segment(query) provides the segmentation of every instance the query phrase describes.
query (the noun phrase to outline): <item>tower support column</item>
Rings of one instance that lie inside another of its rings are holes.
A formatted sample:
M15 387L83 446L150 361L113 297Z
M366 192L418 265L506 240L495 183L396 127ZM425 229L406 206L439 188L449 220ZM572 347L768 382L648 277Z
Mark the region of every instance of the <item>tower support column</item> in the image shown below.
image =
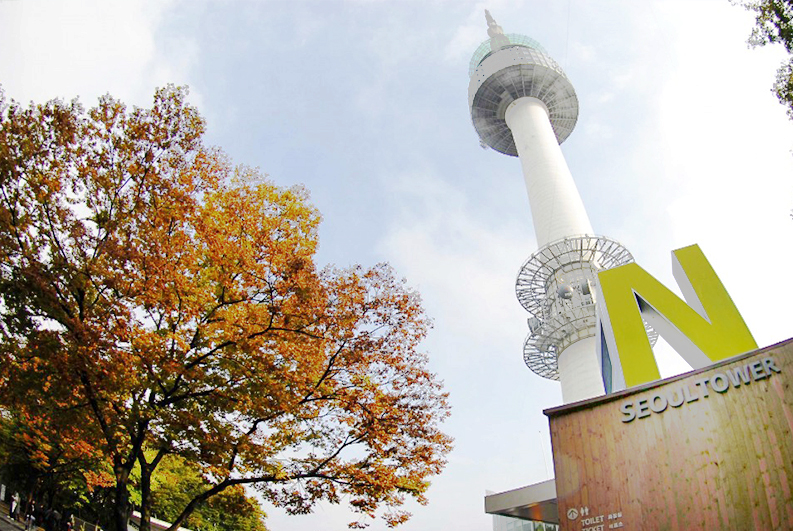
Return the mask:
M542 247L556 240L575 235L594 234L584 206L570 171L567 165L550 121L548 110L542 101L533 97L521 97L512 102L506 109L505 121L512 133L521 164L530 202L532 217L538 245Z
M603 395L605 391L601 375L601 364L597 354L597 337L588 337L572 344L563 350L558 356L558 369L562 390L563 403L570 403Z

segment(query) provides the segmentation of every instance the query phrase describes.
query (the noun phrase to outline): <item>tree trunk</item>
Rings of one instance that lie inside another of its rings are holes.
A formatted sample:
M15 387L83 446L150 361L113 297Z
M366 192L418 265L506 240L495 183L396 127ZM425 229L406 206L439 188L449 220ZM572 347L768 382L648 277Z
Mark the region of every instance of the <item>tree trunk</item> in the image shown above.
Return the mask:
M153 467L147 466L143 459L139 459L140 469L141 469L140 488L141 497L140 518L140 531L150 531L151 527L150 519L151 519L150 503L151 487L151 478Z
M169 453L167 448L160 448L150 462L147 461L147 456L145 451L141 450L138 455L138 462L141 473L140 486L141 495L140 520L140 531L151 531L151 480L153 473L159 465L162 459Z
M115 492L115 502L113 510L113 523L114 531L128 531L128 523L131 512L130 497L127 486L128 482L128 474L123 472L120 476L117 472L117 478Z

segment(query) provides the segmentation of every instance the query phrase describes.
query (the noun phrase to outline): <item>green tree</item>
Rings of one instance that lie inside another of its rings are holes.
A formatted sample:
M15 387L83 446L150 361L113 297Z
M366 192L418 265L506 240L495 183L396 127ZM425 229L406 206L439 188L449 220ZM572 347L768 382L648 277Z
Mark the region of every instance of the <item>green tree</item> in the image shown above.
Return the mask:
M781 65L777 71L776 80L772 89L782 104L786 106L788 116L793 120L793 0L757 0L740 2L738 3L754 13L756 22L748 41L753 46L763 46L767 44L782 44L791 57Z
M163 459L152 478L151 509L153 514L164 521L173 521L178 517L183 509L192 499L212 485L198 473L195 466L179 456L171 455ZM266 531L263 521L264 514L256 502L247 496L241 484L227 489L198 507L195 512L185 520L184 526L191 529L199 529L203 531Z
M280 189L250 168L234 167L221 151L203 146L204 121L185 101L186 91L170 87L156 92L152 109L128 109L108 95L87 112L78 102L51 102L26 108L0 97L0 367L0 405L24 421L26 429L75 455L102 456L104 466L87 480L102 487L111 479L112 530L126 531L131 508L131 472L139 466L142 528L149 529L155 472L168 456L180 456L208 481L182 507L173 520L173 530L213 497L248 484L256 487L263 498L294 513L308 512L317 501L345 502L364 515L381 514L393 525L410 516L398 509L408 495L422 502L431 476L442 471L451 440L439 428L448 411L447 398L418 347L429 325L418 298L387 266L318 269L314 261L320 217L301 188Z

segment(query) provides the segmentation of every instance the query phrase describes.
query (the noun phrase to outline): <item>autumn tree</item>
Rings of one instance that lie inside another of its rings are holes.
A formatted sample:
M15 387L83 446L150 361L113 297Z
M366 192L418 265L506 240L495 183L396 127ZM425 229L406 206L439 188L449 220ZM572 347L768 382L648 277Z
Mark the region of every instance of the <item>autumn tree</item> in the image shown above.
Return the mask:
M81 449L60 445L59 440L54 440L30 427L28 423L12 416L11 412L5 410L0 416L0 473L7 488L7 492L18 492L26 502L29 498L35 498L48 507L55 506L67 506L77 508L80 504L75 494L84 489L86 472L92 470L100 461Z
M60 444L66 439L61 437L50 437L22 419L14 418L9 409L0 413L0 473L7 488L7 492L20 494L23 506L30 500L36 500L40 508L55 508L64 516L78 513L94 522L102 519L95 509L102 513L104 508L97 504L103 497L105 486L112 486L112 475L107 473L108 468L100 456L92 452L86 452L86 447L79 444Z
M745 0L736 2L755 14L755 25L748 41L751 46L761 46L778 43L783 45L790 57L777 70L776 80L772 89L780 101L787 109L788 116L793 120L793 0Z
M24 106L0 98L0 405L71 452L102 456L112 479L113 530L126 531L131 505L129 490L133 468L140 467L142 529L149 529L152 475L169 455L177 456L193 466L208 483L181 506L171 529L176 529L196 508L218 494L238 486L254 487L264 498L294 514L308 512L317 501L346 502L365 519L378 513L394 525L410 516L399 508L408 495L423 503L429 477L441 471L451 442L438 425L448 413L447 398L418 347L429 326L418 297L386 266L318 269L314 261L320 217L301 188L279 188L248 167L234 167L222 152L203 145L204 120L185 100L186 90L170 87L157 91L152 109L131 109L107 95L88 112L76 101Z

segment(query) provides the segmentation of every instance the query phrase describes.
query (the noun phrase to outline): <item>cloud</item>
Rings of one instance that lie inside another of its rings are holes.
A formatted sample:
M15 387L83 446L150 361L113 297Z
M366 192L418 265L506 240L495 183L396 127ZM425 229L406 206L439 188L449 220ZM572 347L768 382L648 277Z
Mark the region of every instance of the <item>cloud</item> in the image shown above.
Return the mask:
M532 244L525 241L521 228L504 219L488 220L479 218L461 190L429 171L403 174L393 179L393 199L400 210L379 245L380 251L390 259L398 270L418 286L427 299L440 307L430 308L431 314L444 316L443 330L448 334L462 334L470 341L486 344L493 342L493 330L498 330L506 322L514 321L521 311L514 295L514 284L518 266L528 257L521 254Z
M5 2L0 5L0 77L9 96L22 101L31 100L39 102L58 97L69 99L79 95L84 103L92 104L99 95L109 92L126 102L140 105L149 104L155 86L162 86L169 82L184 83L188 71L198 55L194 46L187 39L169 39L166 53L159 49L155 31L172 3L168 1L145 1L129 2L90 0L82 2L26 0L21 2Z
M583 133L591 140L589 141L597 142L603 139L609 139L613 138L614 134L613 128L607 124L591 120L583 124Z
M486 21L484 15L485 8L489 10L495 19L502 27L505 33L511 33L523 31L512 21L504 18L506 16L519 10L525 2L518 0L491 0L483 2L476 2L470 10L465 23L457 27L452 38L444 49L444 59L451 63L456 63L464 59L469 58L478 45L488 38Z
M487 39L487 35L483 29L484 25L480 22L479 24L470 23L457 28L452 38L447 44L444 50L444 59L450 63L457 63L470 56L480 43Z
M596 51L594 45L585 45L577 41L573 41L570 45L570 52L569 50L570 59L577 63L588 63L594 61L596 57Z
M787 300L793 297L793 286L786 282L778 282L779 274L793 259L793 249L789 244L793 235L793 224L788 216L791 207L793 162L789 152L793 144L793 130L783 111L769 91L775 69L782 55L781 50L767 49L748 50L742 40L733 36L747 34L746 13L736 10L720 21L718 27L734 37L722 39L705 38L695 31L682 31L678 42L680 62L676 78L667 80L663 95L664 110L661 123L662 140L669 144L670 165L676 192L668 205L669 231L675 247L696 242L700 244L737 305L761 346L784 339L789 335ZM683 52L694 47L712 59L706 62L691 59Z

